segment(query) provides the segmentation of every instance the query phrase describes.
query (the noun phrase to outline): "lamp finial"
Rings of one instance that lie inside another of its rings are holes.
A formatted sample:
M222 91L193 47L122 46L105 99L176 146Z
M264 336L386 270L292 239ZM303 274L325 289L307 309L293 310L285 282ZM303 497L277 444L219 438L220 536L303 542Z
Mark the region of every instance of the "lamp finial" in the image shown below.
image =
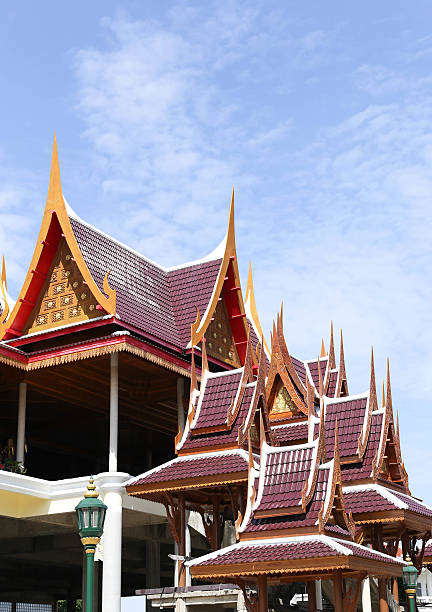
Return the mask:
M99 495L96 489L94 482L93 476L91 476L89 480L89 482L87 486L87 489L84 495L85 498L98 498Z

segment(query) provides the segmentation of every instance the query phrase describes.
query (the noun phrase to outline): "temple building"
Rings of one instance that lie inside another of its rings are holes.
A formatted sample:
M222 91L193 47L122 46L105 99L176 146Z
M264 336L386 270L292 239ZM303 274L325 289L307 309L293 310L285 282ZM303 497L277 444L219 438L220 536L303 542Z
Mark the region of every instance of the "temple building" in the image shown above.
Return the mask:
M0 605L38 604L40 612L55 610L59 600L66 600L70 612L82 594L83 550L76 531L74 508L82 496L90 473L108 509L104 533L97 555L95 610L120 612L121 597L142 596L143 607L183 610L283 610L299 592L306 592L309 611L321 610L324 602L338 612L389 610L398 605L398 580L408 557L419 570L432 559L429 541L432 531L432 509L411 494L401 452L398 419L394 418L389 363L382 398L378 403L373 352L367 391L350 396L341 334L337 358L332 324L327 351L323 340L318 356L303 360L290 354L285 335L282 310L277 313L269 342L265 340L255 303L251 269L245 293L241 286L235 241L234 200L232 196L225 239L212 253L196 261L166 269L80 219L62 193L57 147L54 141L48 196L32 260L16 301L9 296L4 260L0 282Z

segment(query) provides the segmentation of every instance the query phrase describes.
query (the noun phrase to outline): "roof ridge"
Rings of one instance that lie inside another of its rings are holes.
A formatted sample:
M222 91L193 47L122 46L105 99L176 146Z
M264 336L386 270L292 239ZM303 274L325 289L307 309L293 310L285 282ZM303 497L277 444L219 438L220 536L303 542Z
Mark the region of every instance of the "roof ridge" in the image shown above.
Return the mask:
M64 196L65 203L67 212L69 216L79 223L96 232L107 239L115 243L122 248L126 249L131 253L150 264L155 266L167 275L171 272L176 270L190 267L211 261L215 261L223 257L223 252L226 240L226 235L224 238L217 246L215 249L200 259L168 267L157 262L109 234L98 228L80 217L69 204Z

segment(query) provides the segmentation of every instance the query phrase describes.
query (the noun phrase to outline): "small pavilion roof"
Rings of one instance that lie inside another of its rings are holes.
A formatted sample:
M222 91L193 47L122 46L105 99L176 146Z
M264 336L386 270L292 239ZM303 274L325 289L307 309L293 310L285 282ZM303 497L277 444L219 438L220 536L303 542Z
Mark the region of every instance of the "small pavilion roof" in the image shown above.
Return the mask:
M127 491L130 495L153 499L155 494L172 491L177 491L200 487L206 484L213 486L239 481L243 481L247 479L249 456L245 450L239 449L179 456L170 461L129 480L125 484Z
M269 539L253 541L241 541L233 545L214 552L187 563L191 570L192 576L198 578L213 578L225 576L242 576L262 574L288 574L294 577L321 572L332 571L336 569L349 570L362 570L369 569L373 575L401 575L405 561L376 551L358 544L320 534L316 535Z
M344 494L345 504L348 512L352 512L356 522L360 522L360 519L355 515L361 515L372 512L374 513L384 511L398 511L402 510L412 512L432 520L432 508L421 501L400 491L393 490L378 484L369 484L365 485L349 486L344 487Z

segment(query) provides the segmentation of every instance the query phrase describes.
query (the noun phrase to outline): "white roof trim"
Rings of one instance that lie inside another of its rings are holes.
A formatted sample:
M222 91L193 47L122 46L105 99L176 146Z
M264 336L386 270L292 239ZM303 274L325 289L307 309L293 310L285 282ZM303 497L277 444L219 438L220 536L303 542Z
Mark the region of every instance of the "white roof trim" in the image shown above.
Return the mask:
M355 554L351 549L347 547L345 541L322 534L320 535L298 536L279 538L273 538L258 540L247 540L239 542L227 547L218 550L193 560L186 562L186 566L191 567L216 558L233 550L249 547L254 547L289 544L293 544L303 542L323 542L341 554L348 556ZM394 563L398 563L406 566L406 562L401 559L395 558L375 550L372 552L386 560L390 560ZM349 545L361 550L371 550L366 547L350 541Z
M190 455L184 455L178 456L167 462L135 477L131 477L124 485L125 486L130 484L139 479L147 477L162 470L163 469L175 463L193 461L200 459L224 457L229 456L241 456L247 464L249 460L248 452L243 449L230 449L232 450L208 452ZM257 469L257 465L254 461L254 465Z
M334 458L328 462L319 466L320 471L325 469L329 470L329 474L327 482L327 486L326 493L323 506L323 517L326 514L329 506L331 494L332 486L332 482L334 470ZM315 524L319 523L318 518Z
M372 490L376 492L383 497L400 509L408 509L408 505L392 494L390 490L380 485L374 484L367 484L365 485L355 485L351 486L343 487L343 492L347 494L357 492L363 492L368 490Z
M97 228L81 218L71 207L64 196L63 197L68 215L94 231L147 262L153 265L166 273L179 269L201 264L206 262L223 258L226 242L226 236L218 246L210 253L199 259L170 267L166 267L149 258L113 237Z
M176 449L177 451L180 450L183 446L185 442L190 431L190 427L188 418L186 417L190 414L188 410L188 415L186 416L184 430L183 430L181 439ZM195 402L196 402L200 395L200 391L197 389L195 389L190 399L191 406L195 406Z

